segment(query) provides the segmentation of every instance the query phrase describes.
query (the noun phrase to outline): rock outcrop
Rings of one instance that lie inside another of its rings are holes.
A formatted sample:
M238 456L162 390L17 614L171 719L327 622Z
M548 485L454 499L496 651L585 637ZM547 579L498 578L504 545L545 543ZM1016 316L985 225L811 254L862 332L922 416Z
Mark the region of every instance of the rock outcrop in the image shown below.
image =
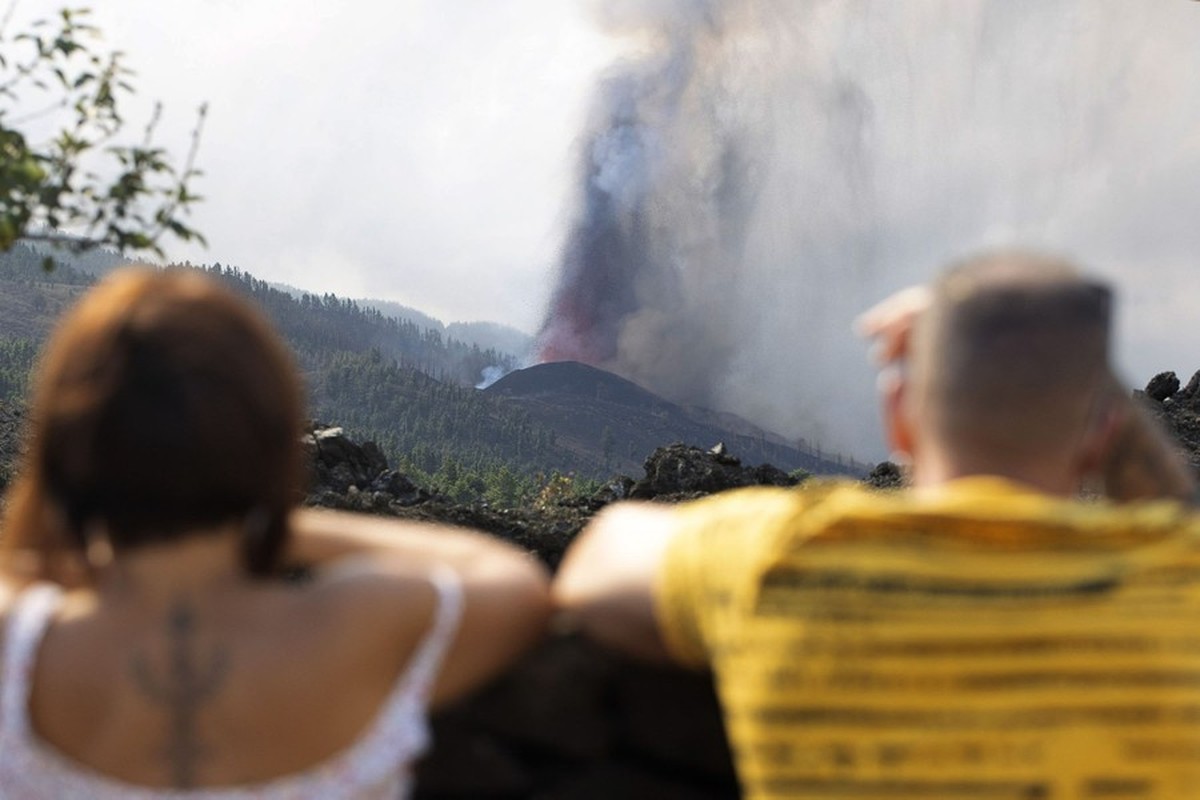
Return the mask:
M901 467L890 461L884 461L874 466L863 481L874 488L887 490L901 488L905 483L905 477Z
M1144 392L1151 400L1162 402L1174 396L1180 390L1180 381L1174 372L1167 371L1157 374L1146 385Z
M416 486L405 476L389 468L386 458L376 443L369 441L358 444L347 437L342 428L314 423L301 440L310 457L312 488L307 501L309 505L329 506L367 511L383 511L393 507L412 506L429 500L432 496L429 492Z
M638 499L684 500L735 488L758 485L783 487L796 485L800 480L767 463L757 467L744 467L739 459L729 454L723 444L718 444L708 451L680 444L673 444L658 449L645 460L645 477L631 485L629 496Z
M1150 413L1156 417L1170 435L1179 443L1181 452L1195 472L1200 475L1200 371L1197 371L1183 388L1175 372L1163 372L1151 379L1143 392L1134 392L1135 397L1141 400Z
M518 508L497 508L482 502L464 504L414 486L407 478L390 469L374 443L355 443L339 428L316 425L306 435L304 441L313 458L313 483L306 502L311 505L467 526L486 531L537 554L551 568L556 567L569 543L597 510L614 501L630 498L673 502L751 485L792 486L800 480L770 465L744 466L720 445L708 450L676 443L657 450L645 462L645 476L639 480L615 475L588 498L570 495Z

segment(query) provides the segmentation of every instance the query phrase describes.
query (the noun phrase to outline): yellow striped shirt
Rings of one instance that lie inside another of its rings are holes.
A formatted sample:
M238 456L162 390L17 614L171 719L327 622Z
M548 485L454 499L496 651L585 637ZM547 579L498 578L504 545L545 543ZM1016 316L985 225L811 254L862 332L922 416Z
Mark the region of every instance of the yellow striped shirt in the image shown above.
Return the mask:
M997 478L969 478L930 491L877 493L853 484L824 483L793 490L745 489L680 506L685 528L671 543L657 588L661 627L673 652L684 662L713 667L743 788L748 798L843 798L855 800L1182 800L1200 797L1200 518L1173 502L1112 506L1054 499Z

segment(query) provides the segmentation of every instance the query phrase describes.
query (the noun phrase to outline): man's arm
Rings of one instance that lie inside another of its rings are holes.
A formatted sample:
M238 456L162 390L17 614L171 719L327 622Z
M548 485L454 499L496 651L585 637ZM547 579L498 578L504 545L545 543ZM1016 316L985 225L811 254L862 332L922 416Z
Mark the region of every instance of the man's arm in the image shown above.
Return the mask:
M630 503L611 505L595 517L573 543L557 574L552 589L555 605L587 635L604 644L644 659L663 662L673 660L666 646L656 613L654 589L668 544L678 529L677 515L671 508L647 503Z

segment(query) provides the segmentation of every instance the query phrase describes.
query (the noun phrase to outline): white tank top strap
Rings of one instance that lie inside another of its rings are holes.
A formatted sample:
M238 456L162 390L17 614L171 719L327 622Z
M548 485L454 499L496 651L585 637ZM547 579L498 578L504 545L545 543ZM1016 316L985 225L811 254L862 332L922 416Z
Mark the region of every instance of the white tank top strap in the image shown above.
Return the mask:
M59 586L49 583L38 583L26 589L18 596L11 609L3 640L3 672L0 676L0 725L10 735L24 737L29 729L27 713L33 671L38 647L61 601L62 591Z
M461 580L455 571L446 565L439 565L430 573L430 580L438 595L438 601L432 624L414 653L401 682L401 692L423 703L427 700L434 681L445 655L457 632L463 611L464 597Z
M430 580L438 595L437 607L431 624L382 707L371 729L356 745L354 757L364 771L373 772L381 765L395 760L397 753L403 754L406 763L412 763L428 748L430 741L427 707L432 688L445 655L457 632L463 611L464 598L461 580L453 570L446 566L439 566L430 573Z

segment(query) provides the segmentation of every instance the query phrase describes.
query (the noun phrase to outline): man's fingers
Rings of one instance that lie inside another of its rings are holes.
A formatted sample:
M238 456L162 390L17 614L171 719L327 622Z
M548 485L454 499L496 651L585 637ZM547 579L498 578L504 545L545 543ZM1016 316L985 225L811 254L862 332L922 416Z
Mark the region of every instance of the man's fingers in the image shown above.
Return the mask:
M907 351L909 335L915 319L929 307L932 297L929 288L924 286L913 286L893 294L858 317L854 326L857 333L866 338L873 338L877 340L871 351L872 360L880 364L885 364L903 357Z
M931 292L927 286L912 286L897 292L880 302L859 316L855 322L855 330L860 335L868 338L880 335L900 325L909 326L913 319L929 307L931 300Z

